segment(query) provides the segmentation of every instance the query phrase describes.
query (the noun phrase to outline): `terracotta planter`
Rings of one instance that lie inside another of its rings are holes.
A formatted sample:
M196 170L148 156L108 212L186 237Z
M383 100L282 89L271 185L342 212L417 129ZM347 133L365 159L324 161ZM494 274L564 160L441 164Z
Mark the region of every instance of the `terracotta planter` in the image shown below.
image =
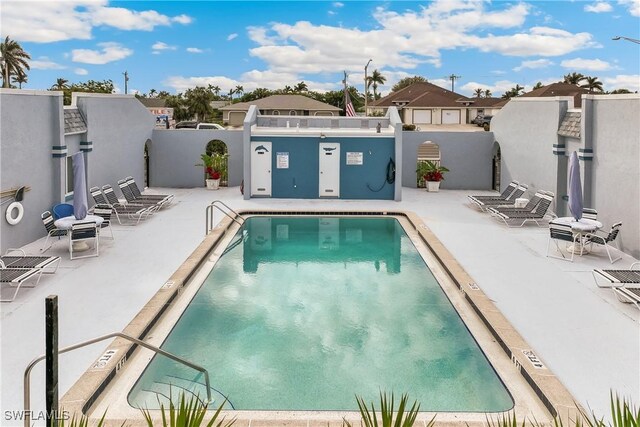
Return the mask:
M428 192L437 192L439 191L440 181L426 181L427 189Z
M211 190L215 190L219 189L219 187L220 179L206 179L206 188Z

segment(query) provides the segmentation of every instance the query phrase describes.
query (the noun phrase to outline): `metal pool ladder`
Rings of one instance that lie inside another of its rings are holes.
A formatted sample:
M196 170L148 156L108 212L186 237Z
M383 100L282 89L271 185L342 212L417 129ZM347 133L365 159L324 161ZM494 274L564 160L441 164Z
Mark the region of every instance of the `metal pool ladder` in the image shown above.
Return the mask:
M72 345L58 350L58 354L65 353L92 344L112 338L118 337L129 341L167 357L175 361L201 372L204 376L207 395L207 406L211 401L211 386L208 371L203 367L193 363L141 340L120 332L116 332L101 336ZM30 374L34 366L45 359L45 355L41 355L33 360L26 368L24 374L24 397L24 427L30 427L30 408Z
M245 220L241 215L231 208L226 204L220 200L216 200L206 207L206 228L205 235L209 233L213 229L214 217L214 208L217 209L232 220L241 226L244 224Z

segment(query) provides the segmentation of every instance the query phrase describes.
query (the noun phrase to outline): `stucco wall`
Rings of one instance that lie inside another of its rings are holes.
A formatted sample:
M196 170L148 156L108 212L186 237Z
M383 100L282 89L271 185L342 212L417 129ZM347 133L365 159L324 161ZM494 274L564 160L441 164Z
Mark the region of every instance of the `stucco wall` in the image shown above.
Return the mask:
M31 191L25 192L23 201L24 215L20 224L10 226L5 219L5 214L10 198L3 198L2 202L8 201L2 205L0 221L0 246L3 254L8 248L21 246L45 235L45 230L40 215L46 210L51 210L52 206L60 201L59 196L60 187L56 164L60 161L52 157L52 147L62 144L62 94L58 92L43 92L4 89L0 91L0 189L5 190L22 186L31 186Z
M149 166L150 178L150 185L154 187L168 187L185 188L204 187L203 169L194 165L201 163L200 157L205 151L206 146L209 141L216 139L223 141L227 146L229 155L228 164L229 177L228 186L239 186L243 178L243 132L239 130L229 130L157 129L153 131L149 150L150 162Z
M402 179L402 186L416 188L416 163L418 146L423 142L430 141L439 145L441 154L441 164L450 170L445 176L445 180L441 182L441 189L469 189L490 190L492 183L492 149L494 141L492 132L427 132L405 131L402 136L403 152L402 168L403 172Z
M594 155L593 164L592 197L593 205L598 211L598 217L607 231L615 222L622 222L620 244L622 249L636 258L640 258L640 133L638 125L640 114L640 95L587 96L586 102L592 102L593 109L592 130Z
M566 193L566 185L562 188L558 189L558 182L566 182L566 159L559 159L553 152L553 147L559 140L557 133L559 125L568 107L571 97L558 97L554 98L516 98L507 103L500 113L494 116L491 123L491 129L501 147L502 161L501 167L503 187L513 180L529 185L530 193L540 189L554 192L558 198ZM555 199L552 208L556 212Z
M492 119L491 128L502 151L502 183L515 179L529 185L530 191L541 189L553 191L557 196L552 208L559 216L568 215L566 201L561 198L567 194L567 159L571 152L592 146L595 155L590 166L588 160L580 160L583 183L586 178L585 169L592 169L591 183L583 185L586 200L591 200L587 207L595 208L598 212L598 218L604 225L604 231L608 231L613 224L621 221L623 225L620 237L621 248L636 258L640 257L640 135L638 131L638 118L640 114L640 97L636 94L623 95L583 95L581 140L558 137L557 131L564 114L573 103L572 97L543 98L514 98ZM553 144L566 143L566 155L553 155Z
M85 140L93 142L93 148L87 157L87 185L91 187L109 184L115 189L116 194L120 194L117 181L131 175L140 186L144 181L144 144L150 136L155 125L155 118L134 96L122 95L75 94L77 106L84 116L88 129Z

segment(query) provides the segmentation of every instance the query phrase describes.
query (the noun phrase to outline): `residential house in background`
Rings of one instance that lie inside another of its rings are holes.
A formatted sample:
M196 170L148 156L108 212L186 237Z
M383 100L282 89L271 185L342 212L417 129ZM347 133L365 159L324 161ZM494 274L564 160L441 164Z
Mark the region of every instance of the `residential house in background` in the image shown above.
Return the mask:
M368 108L368 114L384 114L390 106L396 107L399 111L404 124L424 125L439 124L462 124L469 123L477 114L472 115L471 111L475 100L427 82L419 82L406 87L371 103Z
M506 99L491 97L482 97L480 98L471 98L471 102L469 110L469 122L479 115L484 116L494 115L504 107L510 99Z
M223 113L223 121L227 123L231 126L241 126L251 105L256 105L261 115L306 116L339 116L341 109L332 105L324 103L302 95L273 95L253 101L237 103L220 108Z
M588 90L577 85L561 82L554 83L535 89L520 96L521 97L547 97L570 96L574 97L574 103L573 108L581 108L581 101L582 95L591 93Z

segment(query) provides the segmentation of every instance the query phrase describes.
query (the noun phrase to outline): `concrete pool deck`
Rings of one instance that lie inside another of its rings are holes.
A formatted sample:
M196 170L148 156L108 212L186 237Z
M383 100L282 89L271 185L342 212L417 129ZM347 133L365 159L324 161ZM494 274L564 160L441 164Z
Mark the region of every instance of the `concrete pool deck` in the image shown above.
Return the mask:
M243 200L236 186L214 192L203 189L170 189L176 196L177 203L136 227L114 226L115 240L102 239L100 257L69 261L66 241L54 245L46 254L62 256L61 266L56 274L43 277L38 287L22 289L14 302L2 304L0 319L2 388L0 406L3 425L22 425L5 412L22 410L22 375L27 363L44 352L44 298L51 294L59 295L61 347L115 331L121 331L204 238L206 205L219 198L235 209L381 209L413 211L425 222L537 353L584 407L590 407L600 415L609 415L609 390L637 398L640 390L640 340L637 308L618 302L611 290L596 287L591 274L592 269L612 267L604 251L574 259L572 263L545 257L549 229L532 226L510 229L465 204L468 191L443 191L429 194L423 190L403 188L403 202L379 201L262 199ZM106 342L60 356L60 397L104 350ZM44 410L44 369L42 363L32 374L32 410ZM42 244L42 239L25 247L28 253L37 254ZM626 256L613 267L626 268L635 260Z

